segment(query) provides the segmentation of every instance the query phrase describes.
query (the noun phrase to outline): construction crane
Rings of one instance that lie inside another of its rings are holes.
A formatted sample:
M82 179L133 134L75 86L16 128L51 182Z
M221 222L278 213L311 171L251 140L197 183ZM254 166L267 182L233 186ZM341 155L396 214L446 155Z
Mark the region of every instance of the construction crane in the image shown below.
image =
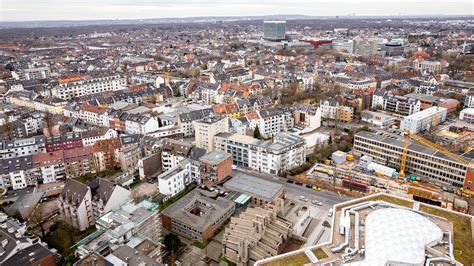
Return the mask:
M424 138L408 131L403 131L405 137L404 142L404 147L402 155L402 159L400 169L400 178L404 178L404 171L406 166L406 162L407 154L409 143L407 137L423 145L427 146L440 152L449 158L459 163L467 166L472 168L471 162L467 159L459 155L453 153L447 149Z

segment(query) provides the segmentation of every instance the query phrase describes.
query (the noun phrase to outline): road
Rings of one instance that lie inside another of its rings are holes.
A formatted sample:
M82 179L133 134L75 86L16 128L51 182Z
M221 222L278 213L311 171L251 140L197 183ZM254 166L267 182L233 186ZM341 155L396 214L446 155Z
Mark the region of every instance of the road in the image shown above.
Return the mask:
M288 183L286 178L276 176L257 172L249 170L238 169L233 171L238 171L249 174L256 177L266 179L282 185L285 187L287 197L293 200L298 201L300 196L304 196L310 200L308 201L315 200L322 202L324 204L320 208L328 210L334 205L351 199L352 198L344 195L341 196L337 193L330 191L323 190L317 191L311 189L304 186L297 185L292 183ZM311 204L310 202L307 203Z

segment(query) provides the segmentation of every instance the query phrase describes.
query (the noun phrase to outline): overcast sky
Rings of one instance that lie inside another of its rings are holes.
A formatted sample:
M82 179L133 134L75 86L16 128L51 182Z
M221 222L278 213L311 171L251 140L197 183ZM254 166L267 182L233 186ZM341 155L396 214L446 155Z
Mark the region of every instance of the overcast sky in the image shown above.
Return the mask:
M0 21L62 20L116 19L164 18L169 17L212 16L241 16L287 14L296 14L320 16L331 16L352 14L361 15L430 15L434 14L453 15L474 15L474 0L0 0Z

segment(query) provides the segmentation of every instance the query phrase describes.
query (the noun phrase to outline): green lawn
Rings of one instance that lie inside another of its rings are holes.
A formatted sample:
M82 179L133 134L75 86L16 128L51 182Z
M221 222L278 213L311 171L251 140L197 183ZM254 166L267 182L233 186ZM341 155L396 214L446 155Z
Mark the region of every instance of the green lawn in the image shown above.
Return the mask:
M54 230L47 235L43 240L47 243L52 247L56 248L61 254L65 255L69 255L71 251L69 248L86 236L97 230L94 226L82 232L80 232L68 225L64 223L60 223L53 227Z
M373 201L380 200L398 205L410 208L414 207L413 206L413 202L406 200L395 198L388 196L383 195L375 197L369 199L371 200L375 200Z
M202 241L204 242L198 241L196 241L192 244L195 246L201 249L202 249L206 248L209 243L209 241Z
M289 256L279 259L263 264L263 266L279 266L298 265L303 265L311 262L304 252L301 252L297 254L292 256Z
M319 260L321 260L329 257L328 256L321 248L315 248L317 249L313 249L312 251Z
M420 206L420 211L421 211L448 219L449 221L453 223L454 233L454 258L465 265L474 265L474 242L472 236L471 220L470 218L445 211L426 206Z

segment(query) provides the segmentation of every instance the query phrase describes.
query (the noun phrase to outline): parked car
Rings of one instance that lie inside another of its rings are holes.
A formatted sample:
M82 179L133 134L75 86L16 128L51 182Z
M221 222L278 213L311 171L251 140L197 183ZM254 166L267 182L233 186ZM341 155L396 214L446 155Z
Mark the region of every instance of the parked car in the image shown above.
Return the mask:
M308 199L304 196L300 196L299 198L301 201L308 202Z
M331 209L333 208L329 209L328 213L328 217L332 217L333 215L333 209Z
M308 188L312 188L312 185L308 184L304 185Z
M320 187L314 186L311 188L316 191L320 191L322 189Z
M295 182L296 185L298 185L302 186L304 184L301 182Z
M292 180L288 180L285 182L290 183L294 183L294 181Z

